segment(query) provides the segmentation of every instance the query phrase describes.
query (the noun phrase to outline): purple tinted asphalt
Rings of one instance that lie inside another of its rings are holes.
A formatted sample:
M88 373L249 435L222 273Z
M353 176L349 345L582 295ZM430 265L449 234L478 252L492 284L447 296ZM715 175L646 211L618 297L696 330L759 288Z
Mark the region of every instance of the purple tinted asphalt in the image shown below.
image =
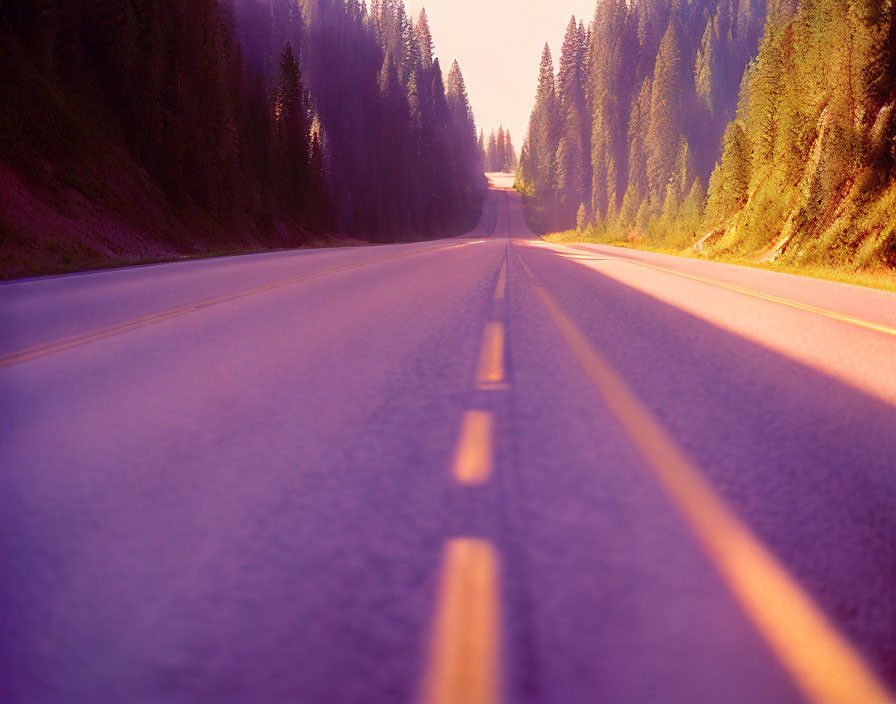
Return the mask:
M609 361L723 500L801 585L883 681L896 686L896 407L852 384L780 350L714 324L703 316L533 243L515 193L493 190L484 225L464 238L423 244L255 255L34 280L0 285L2 427L0 449L0 700L12 704L131 702L340 704L418 701L428 661L444 545L458 535L487 539L498 557L502 700L508 703L587 704L601 702L800 702L802 694L702 549L560 335L522 266L524 261L592 345ZM458 485L451 472L463 414L474 407L494 417L494 468L480 486ZM504 385L478 390L474 377L486 322L504 324ZM850 315L874 314L883 298L843 286ZM822 281L816 294L801 281L800 301L831 303ZM174 310L180 313L118 331L114 325ZM776 303L745 296L760 320ZM493 298L500 267L507 262L504 299ZM805 334L794 345L825 345L822 333ZM717 305L703 283L692 283L705 306ZM17 359L16 352L47 345L39 356Z

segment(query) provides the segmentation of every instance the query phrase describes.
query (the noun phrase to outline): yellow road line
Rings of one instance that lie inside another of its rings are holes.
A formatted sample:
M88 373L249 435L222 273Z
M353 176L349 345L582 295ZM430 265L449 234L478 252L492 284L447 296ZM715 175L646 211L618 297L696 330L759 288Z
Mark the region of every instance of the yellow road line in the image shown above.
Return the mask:
M0 369L9 366L52 354L95 341L150 325L216 305L289 285L298 282L369 265L424 253L451 249L479 243L475 241L442 247L425 249L393 256L385 257L289 278L209 299L196 302L149 314L84 333L38 345L5 355L0 357Z
M854 325L885 334L896 336L896 328L884 324L871 321L819 307L779 297L719 281L677 271L654 265L622 258L605 255L607 260L622 262L651 269L733 291L739 293L830 318L842 322Z
M534 284L539 285L540 283L530 268L522 258L518 254L517 257L519 261L531 282Z
M445 546L439 599L430 658L424 683L422 704L496 704L500 698L499 663L498 567L496 555L490 543L482 539L454 538Z
M467 410L462 421L460 435L455 456L453 471L457 481L463 484L474 485L484 484L490 476L492 470L493 456L493 417L491 411L481 410Z
M505 256L500 270L496 287L494 294L494 300L500 300L504 298L506 282L506 258Z
M625 429L642 456L657 476L674 505L689 524L718 570L751 619L797 684L811 701L835 704L894 704L896 700L877 679L858 652L838 631L808 594L713 491L696 466L685 457L665 430L606 361L567 317L542 285L536 290L567 343L617 419Z
M476 375L476 383L479 388L494 388L504 382L504 328L502 323L497 321L489 321L486 325Z

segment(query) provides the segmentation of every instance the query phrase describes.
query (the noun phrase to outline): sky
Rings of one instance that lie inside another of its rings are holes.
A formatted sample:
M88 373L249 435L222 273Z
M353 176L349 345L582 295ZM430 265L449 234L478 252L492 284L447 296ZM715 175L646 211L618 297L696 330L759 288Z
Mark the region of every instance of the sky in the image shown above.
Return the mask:
M446 75L454 59L459 60L478 127L484 127L486 132L502 123L511 130L514 145L519 151L527 130L529 114L533 105L542 50L545 42L549 42L556 68L566 28L571 15L591 23L597 0L408 0L406 4L416 19L422 7L426 8L437 54Z

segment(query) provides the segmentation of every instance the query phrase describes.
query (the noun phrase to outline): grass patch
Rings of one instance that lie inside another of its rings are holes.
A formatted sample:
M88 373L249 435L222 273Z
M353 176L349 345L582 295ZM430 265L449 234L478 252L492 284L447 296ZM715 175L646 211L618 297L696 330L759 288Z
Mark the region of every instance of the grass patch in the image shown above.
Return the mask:
M585 233L574 231L566 231L545 235L544 239L549 242L563 244L584 243L609 245L678 256L706 261L716 261L789 274L889 291L896 292L896 271L882 267L878 269L856 270L843 267L815 264L799 265L791 263L761 263L745 256L740 256L732 253L718 254L708 257L694 253L691 249L676 249L656 243L641 240L633 242L611 238L601 237L593 233Z

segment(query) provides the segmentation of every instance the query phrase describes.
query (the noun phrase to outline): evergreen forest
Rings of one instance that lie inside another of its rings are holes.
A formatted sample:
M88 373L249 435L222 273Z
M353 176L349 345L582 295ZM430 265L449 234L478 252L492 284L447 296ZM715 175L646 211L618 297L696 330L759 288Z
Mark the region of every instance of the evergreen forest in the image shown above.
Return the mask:
M896 268L896 4L888 0L601 0L590 25L570 20L556 70L549 47L543 51L535 104L521 155L517 186L523 194L530 223L539 233L576 230L574 237L786 264L876 269Z
M492 130L486 142L484 132L480 130L479 145L486 172L496 172L515 173L518 166L518 161L516 149L513 144L511 133L501 125L497 131Z
M334 236L376 242L413 240L462 233L477 223L484 196L483 157L459 64L440 65L425 12L411 18L401 0L272 0L97 0L90 2L5 0L0 8L0 246L4 277L195 254L327 243Z

